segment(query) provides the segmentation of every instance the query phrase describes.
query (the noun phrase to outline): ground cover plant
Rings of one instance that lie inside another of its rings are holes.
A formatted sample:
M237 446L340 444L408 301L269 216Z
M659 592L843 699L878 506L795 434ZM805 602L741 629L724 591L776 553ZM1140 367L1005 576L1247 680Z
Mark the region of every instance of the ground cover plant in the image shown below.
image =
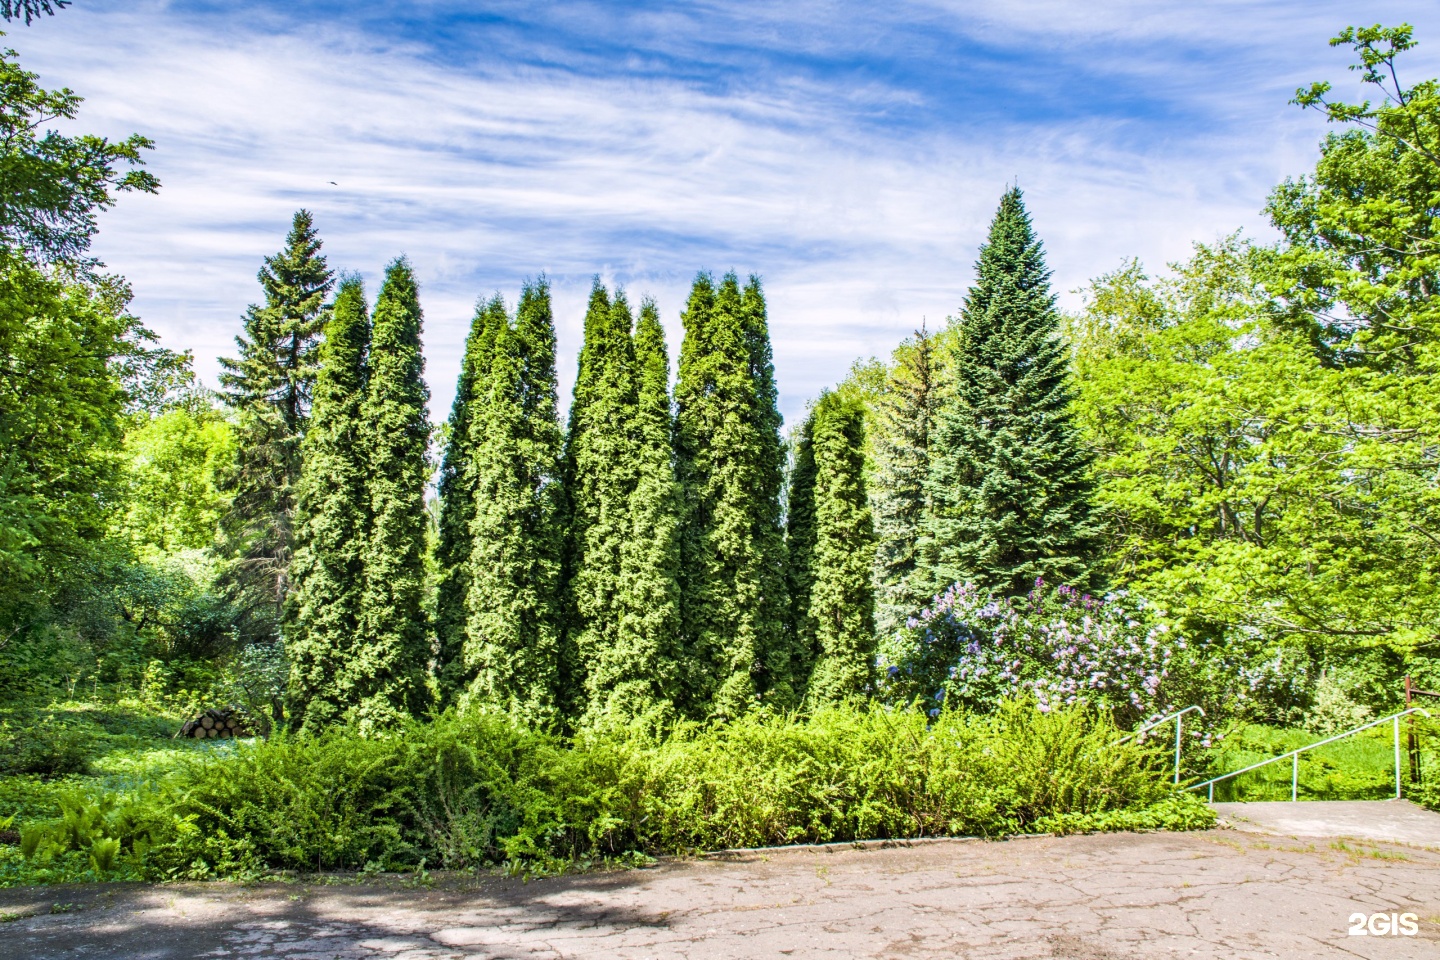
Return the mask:
M1163 758L1140 745L1115 746L1116 730L1102 715L1078 708L1042 713L1022 699L984 717L954 711L932 725L918 712L836 706L807 717L757 713L721 726L684 725L662 736L607 731L568 743L497 714L472 713L413 723L391 738L359 738L344 730L318 737L282 737L193 752L162 776L137 779L126 787L69 782L52 791L56 810L28 809L18 824L20 845L0 859L0 882L115 876L161 879L256 876L274 870L361 870L502 865L533 872L724 848L901 837L968 835L995 837L1031 832L1204 827L1214 818L1199 800L1178 795L1165 783Z

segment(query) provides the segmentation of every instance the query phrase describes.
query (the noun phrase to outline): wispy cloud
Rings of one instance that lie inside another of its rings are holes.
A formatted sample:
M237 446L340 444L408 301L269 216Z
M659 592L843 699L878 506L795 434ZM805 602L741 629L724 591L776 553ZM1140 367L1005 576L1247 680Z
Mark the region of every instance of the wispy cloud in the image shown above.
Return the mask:
M792 417L858 355L883 354L924 316L933 325L959 308L990 213L1007 181L1025 188L1062 290L1137 254L1153 262L1183 256L1190 243L1241 227L1264 232L1257 210L1278 178L1303 171L1324 126L1284 103L1300 81L1343 75L1344 58L1323 43L1350 16L1339 3L1075 4L1046 0L990 4L495 4L478 13L472 3L122 4L93 1L9 38L47 84L67 84L87 97L82 126L118 135L141 130L160 143L151 165L166 184L159 197L128 198L104 221L98 253L135 283L138 310L174 345L194 347L203 376L229 347L261 257L277 247L295 207L314 209L333 264L377 278L386 260L405 251L419 268L427 317L427 353L437 419L446 411L472 302L497 289L513 296L523 278L545 271L555 283L565 374L571 374L586 290L593 273L658 298L675 346L685 291L696 269L755 271L766 279L784 411ZM1366 17L1398 21L1404 12L1394 3Z

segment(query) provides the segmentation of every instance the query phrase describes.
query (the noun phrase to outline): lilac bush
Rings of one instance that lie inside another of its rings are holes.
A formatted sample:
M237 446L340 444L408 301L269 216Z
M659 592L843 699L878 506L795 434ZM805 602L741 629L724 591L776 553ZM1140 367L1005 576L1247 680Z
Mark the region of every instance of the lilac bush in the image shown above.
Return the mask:
M1121 722L1161 714L1168 706L1163 681L1187 644L1161 624L1145 601L1117 592L1100 599L1064 586L1052 588L1038 580L1030 594L1020 598L996 598L967 583L953 586L893 636L882 641L878 669L881 699L900 705L922 700L933 717L947 704L987 713L1004 700L1019 695L1031 695L1043 712L1065 705L1086 704L1110 710Z

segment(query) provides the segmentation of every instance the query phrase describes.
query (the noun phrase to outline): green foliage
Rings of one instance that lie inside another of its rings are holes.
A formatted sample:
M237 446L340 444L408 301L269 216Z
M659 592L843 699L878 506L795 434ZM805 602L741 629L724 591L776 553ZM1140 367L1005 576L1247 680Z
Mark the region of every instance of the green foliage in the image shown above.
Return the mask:
M7 633L34 616L61 585L58 572L91 556L121 502L121 417L127 396L112 368L151 335L126 310L130 292L118 279L84 279L58 271L48 273L7 252L0 251L0 404L0 611Z
M789 671L794 658L785 627L788 604L784 581L785 548L780 522L780 499L784 463L764 302L758 279L752 277L743 292L735 275L727 275L717 289L708 274L696 278L683 318L685 325L676 391L676 452L682 504L681 575L683 630L691 667L687 695L689 710L700 716L736 717L766 699L782 706L798 701L798 691Z
M791 602L796 605L795 635L803 659L794 676L808 679L806 702L812 709L824 704L866 697L872 691L875 642L873 614L874 598L872 579L874 532L864 487L864 408L858 399L827 391L816 404L802 435L801 449L797 457L796 481L802 479L807 466L812 479L808 493L798 481L790 500L792 532L797 515L809 518L809 535L789 541L791 570L808 568L808 573L791 576Z
M482 418L490 401L490 375L497 338L508 325L508 316L503 300L498 294L489 301L478 303L466 344L452 409L446 429L446 444L438 481L439 513L435 561L438 568L435 607L435 628L439 645L437 673L443 698L450 700L462 692L466 684L463 650L465 638L470 577L471 532L476 512L476 487L479 467L475 458L480 434L474 425L477 418Z
M266 259L257 276L265 296L265 306L252 305L246 310L243 335L237 336L238 358L220 358L226 401L237 414L236 458L225 480L232 497L231 508L222 526L225 553L233 562L230 573L236 595L251 612L252 626L247 632L267 640L274 637L287 589L296 488L301 468L301 442L307 427L321 336L326 320L325 300L334 283L308 210L295 213L284 251Z
M559 720L559 691L555 690L560 654L560 548L562 448L555 369L555 335L548 282L543 278L524 287L514 323L499 332L490 374L489 398L483 414L472 419L471 433L477 454L476 511L473 525L465 668L472 677L466 701L507 711L543 724Z
M1298 772L1298 795L1301 800L1382 800L1394 797L1395 783L1393 736L1389 723L1301 755ZM1310 730L1246 724L1229 732L1210 753L1208 777L1232 771L1316 742L1324 738ZM1216 802L1290 800L1293 763L1285 760L1215 785ZM1423 783L1434 783L1440 776L1440 724L1419 723ZM1406 737L1408 726L1402 722L1402 794L1410 796L1409 765Z
M568 499L565 537L567 632L561 684L576 703L567 706L588 725L608 713L609 692L627 668L618 641L621 595L621 555L635 475L634 427L638 402L631 313L623 292L617 291L613 304L598 276L592 284L566 440L564 482Z
M54 711L38 713L23 710L0 719L0 744L5 748L0 755L0 775L35 774L49 777L85 773L89 768L91 746L87 741L88 725Z
M1407 89L1401 82L1395 59L1415 46L1410 26L1347 28L1330 45L1353 47L1359 62L1350 66L1383 97L1379 105L1328 102L1329 83L1317 83L1298 91L1294 103L1323 111L1329 122L1351 126L1348 131L1326 137L1313 175L1296 180L1288 179L1272 194L1267 210L1282 236L1272 290L1285 305L1284 320L1303 332L1327 365L1366 367L1397 374L1434 375L1440 360L1440 316L1434 279L1440 266L1435 240L1440 236L1440 218L1433 201L1440 188L1440 81L1427 80Z
M637 400L633 445L635 477L626 512L626 526L622 532L617 651L608 661L612 669L607 715L617 722L642 716L653 722L663 720L680 697L681 658L679 490L675 472L667 347L655 303L643 300L634 336Z
M0 4L0 16L8 21L23 18L27 26L43 14L53 16L57 10L67 7L74 0L3 0Z
M1097 452L1098 500L1111 520L1110 575L1160 603L1190 634L1235 638L1243 631L1346 648L1379 643L1405 650L1433 639L1440 557L1433 540L1440 494L1432 478L1435 425L1414 413L1440 400L1433 383L1327 364L1302 334L1279 322L1261 280L1272 275L1272 255L1231 238L1211 247L1204 246L1168 280L1151 285L1135 263L1096 282L1075 331L1079 423Z
M292 666L287 652L288 644L281 642L270 644L250 644L245 646L236 657L230 672L226 699L241 706L256 723L261 736L270 736L275 727L287 720L286 705L294 703L288 695Z
M362 558L373 515L368 482L376 449L370 423L365 418L371 327L361 281L348 278L342 281L325 328L325 343L321 349L311 421L302 449L302 468L297 486L294 552L290 561L286 644L291 670L292 721L304 729L321 729L340 718L363 697L369 679L357 676L350 667L361 630L365 568Z
M874 471L867 491L873 510L877 543L874 574L876 589L876 629L880 635L894 634L934 596L920 585L927 582L917 551L930 511L926 485L930 470L930 441L942 392L935 337L922 329L900 345L874 401Z
M220 490L220 477L236 455L233 424L200 397L195 403L173 406L156 415L137 414L138 422L126 431L123 443L126 511L119 524L125 536L142 552L160 554L186 549L203 550L214 545L219 521L229 507L229 497Z
M790 465L786 501L786 584L790 607L789 627L793 633L796 662L791 665L792 676L808 677L814 663L816 624L810 609L811 594L815 579L815 554L817 542L816 511L816 457L814 440L815 416L813 410L792 434L792 460Z
M928 591L933 595L955 582L968 581L1012 595L1025 595L1038 578L1085 588L1090 584L1100 528L1093 514L1089 453L1072 423L1069 356L1059 336L1059 319L1040 242L1036 239L1018 187L1004 194L976 267L977 279L966 298L953 360L953 388L938 408L929 449L931 469L926 488L932 506L921 545Z
M156 177L142 170L141 151L154 147L152 142L136 133L118 144L94 135L66 136L54 128L40 132L48 122L75 119L82 98L67 89L48 91L36 84L37 76L19 67L14 49L0 52L0 172L5 187L0 200L0 243L10 255L16 253L40 262L66 261L86 268L95 262L82 258L96 231L96 214L114 204L114 192L134 190L153 193L160 187ZM34 0L4 5L6 20L23 8L27 23L38 6ZM49 0L41 0L48 13Z
M669 434L668 366L663 337L653 303L642 307L644 330L632 338L633 317L622 291L612 300L597 278L591 293L566 445L567 536L566 541L568 629L560 681L575 702L566 705L582 726L625 725L640 716L657 723L668 714L675 691L674 634L676 627L674 486Z
M421 349L421 313L415 277L409 263L402 258L390 264L375 306L366 391L359 434L368 468L364 483L371 522L362 546L363 588L358 609L359 639L343 657L342 675L333 686L344 694L346 711L364 731L392 726L404 717L418 714L428 699L425 671L430 652L425 600L426 582L424 562L427 525L425 490L431 469L426 457L430 434Z
M826 709L805 720L757 712L719 727L683 726L661 739L619 730L591 733L571 746L493 714L448 715L432 723L407 725L397 738L357 738L339 730L319 738L275 738L183 766L166 786L100 802L61 793L59 817L24 828L35 859L88 849L103 867L97 842L118 841L115 865L154 877L248 876L265 869L403 868L425 863L457 868L504 862L524 870L554 870L596 859L787 843L953 835L995 836L1046 829L1183 828L1209 825L1204 812L1172 799L1160 759L1135 746L1113 748L1114 728L1079 710L1041 714L1022 701L983 719L953 714L930 726L920 715L845 707Z

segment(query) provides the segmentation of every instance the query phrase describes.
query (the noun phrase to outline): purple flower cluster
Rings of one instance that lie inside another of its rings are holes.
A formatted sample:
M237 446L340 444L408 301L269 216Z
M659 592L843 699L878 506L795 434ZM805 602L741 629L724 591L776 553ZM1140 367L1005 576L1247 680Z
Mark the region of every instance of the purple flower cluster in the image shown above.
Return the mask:
M1050 588L1038 579L1034 590L1024 598L998 599L967 583L952 586L881 647L880 670L882 694L893 701L912 702L918 697L984 710L1018 693L1033 695L1041 710L1083 702L1145 717L1163 708L1162 685L1174 657L1186 645L1155 620L1144 601L1120 593L1097 598L1065 586Z

